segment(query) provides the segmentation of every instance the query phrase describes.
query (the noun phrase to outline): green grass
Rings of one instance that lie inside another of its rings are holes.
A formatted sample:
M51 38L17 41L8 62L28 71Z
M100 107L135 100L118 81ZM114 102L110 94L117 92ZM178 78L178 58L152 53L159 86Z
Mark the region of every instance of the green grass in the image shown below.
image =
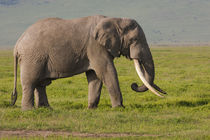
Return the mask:
M101 98L98 109L90 110L87 109L88 97L88 86L85 74L78 75L70 78L61 79L54 81L47 88L49 102L53 110L42 108L24 112L21 111L21 87L18 73L18 99L14 107L10 107L10 98L13 87L13 59L11 50L0 50L0 130L50 130L76 132L93 133L122 133L145 134L142 139L158 138L161 139L206 139L210 138L210 53L210 47L153 47L151 50L154 58L156 71L155 83L168 92L165 99L160 98L154 95L149 91L142 93L137 93L131 90L130 86L133 81L142 84L137 75L133 66L133 62L121 57L115 60L115 65L117 70L124 101L125 109L120 108L112 109L108 93L105 87L103 87ZM59 135L56 139L63 139ZM136 137L131 138L136 139Z

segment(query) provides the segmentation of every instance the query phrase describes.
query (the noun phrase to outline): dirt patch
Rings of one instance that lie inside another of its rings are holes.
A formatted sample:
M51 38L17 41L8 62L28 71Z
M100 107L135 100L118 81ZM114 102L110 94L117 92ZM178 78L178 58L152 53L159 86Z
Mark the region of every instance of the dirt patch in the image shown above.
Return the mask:
M160 135L142 134L124 133L84 133L76 132L58 131L54 131L44 130L40 131L28 130L16 130L12 131L8 130L0 130L0 138L3 137L9 137L13 136L22 137L28 137L39 136L43 137L54 136L64 136L83 137L127 137L132 136L136 137L140 136L154 137L160 136Z

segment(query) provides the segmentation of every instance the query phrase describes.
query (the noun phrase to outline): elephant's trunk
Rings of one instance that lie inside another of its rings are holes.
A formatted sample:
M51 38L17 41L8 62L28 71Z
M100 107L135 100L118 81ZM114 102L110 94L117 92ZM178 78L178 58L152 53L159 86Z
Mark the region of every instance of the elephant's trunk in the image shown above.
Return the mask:
M138 86L137 84L133 83L132 85L132 89L138 92L142 92L147 90L149 89L155 94L158 96L163 97L163 96L156 92L156 91L151 85L145 78L144 75L141 69L143 69L143 68L140 69L140 67L142 67L139 63L140 62L136 59L134 59L134 64L137 72L140 78L144 84L145 85L143 85L139 87Z
M154 64L151 53L150 53L146 55L148 56L142 57L141 61L138 59L132 59L134 60L134 64L137 72L139 76L143 83L143 85L141 86L139 86L135 83L132 84L131 87L134 91L139 92L143 92L148 90L148 89L152 91L152 92L158 96L163 97L163 96L158 93L157 93L156 89L157 90L162 93L166 94L166 92L165 92L158 87L158 86L154 84L154 79L155 75ZM146 51L149 52L151 51Z
M139 66L141 70L142 74L143 72L144 77L149 84L152 85L153 85L153 83L155 75L154 64L151 53L148 49L146 52L147 52L146 55L145 54L141 54L144 55L146 56L143 56L142 55L141 59L135 59L138 60ZM139 92L143 92L148 90L148 89L145 85L144 83L142 86L139 87L134 85L137 85L135 84L134 83L132 87L137 87L133 89L135 89L135 91Z

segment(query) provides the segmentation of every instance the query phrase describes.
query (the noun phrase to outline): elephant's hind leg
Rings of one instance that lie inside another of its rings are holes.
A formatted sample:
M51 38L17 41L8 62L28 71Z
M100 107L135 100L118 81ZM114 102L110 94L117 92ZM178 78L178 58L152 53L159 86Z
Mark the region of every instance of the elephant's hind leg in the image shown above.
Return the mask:
M35 99L36 107L50 107L50 105L49 105L46 93L46 86L37 86L35 89Z
M99 102L100 98L101 91L102 87L102 81L98 79L94 71L93 70L89 70L91 71L86 72L86 74L88 82L88 108L96 108Z
M29 110L33 108L34 106L34 86L31 84L22 84L22 91L23 93L22 98L22 102L21 106L22 110Z
M32 75L30 70L32 69L26 69L29 67L25 67L28 65L23 65L20 67L21 75L20 73L21 77L22 91L22 101L21 106L22 110L29 110L33 108L34 106L34 95L35 83L36 79L32 76L30 75Z
M34 106L34 91L36 87L36 85L38 81L39 77L41 77L42 69L42 65L39 64L34 62L31 60L29 60L33 58L32 57L28 58L29 57L23 57L20 66L21 77L22 91L23 92L22 99L22 105L21 103L22 110L29 110L33 108Z

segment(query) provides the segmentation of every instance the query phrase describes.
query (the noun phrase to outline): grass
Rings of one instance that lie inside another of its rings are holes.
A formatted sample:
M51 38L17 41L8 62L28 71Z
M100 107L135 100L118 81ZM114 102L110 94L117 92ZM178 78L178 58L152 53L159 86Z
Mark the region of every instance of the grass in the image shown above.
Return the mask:
M143 134L142 139L158 138L159 139L210 139L210 54L210 47L153 47L151 49L155 63L156 72L155 83L168 92L167 98L162 99L154 95L149 91L142 93L137 93L131 90L130 86L133 81L141 84L133 66L133 62L123 58L115 59L115 65L117 70L124 101L125 109L119 108L112 109L110 101L109 95L105 87L103 87L101 98L98 109L90 110L87 109L88 95L88 86L85 74L78 75L70 78L61 79L53 81L51 85L47 87L48 99L53 110L42 108L24 112L21 111L21 87L18 73L18 99L14 107L10 107L10 98L13 87L13 59L11 50L0 50L0 130L49 130L75 132L88 133L122 133ZM73 138L69 137L55 136L56 139ZM129 139L137 139L137 137L129 137ZM40 139L38 135L35 139Z

